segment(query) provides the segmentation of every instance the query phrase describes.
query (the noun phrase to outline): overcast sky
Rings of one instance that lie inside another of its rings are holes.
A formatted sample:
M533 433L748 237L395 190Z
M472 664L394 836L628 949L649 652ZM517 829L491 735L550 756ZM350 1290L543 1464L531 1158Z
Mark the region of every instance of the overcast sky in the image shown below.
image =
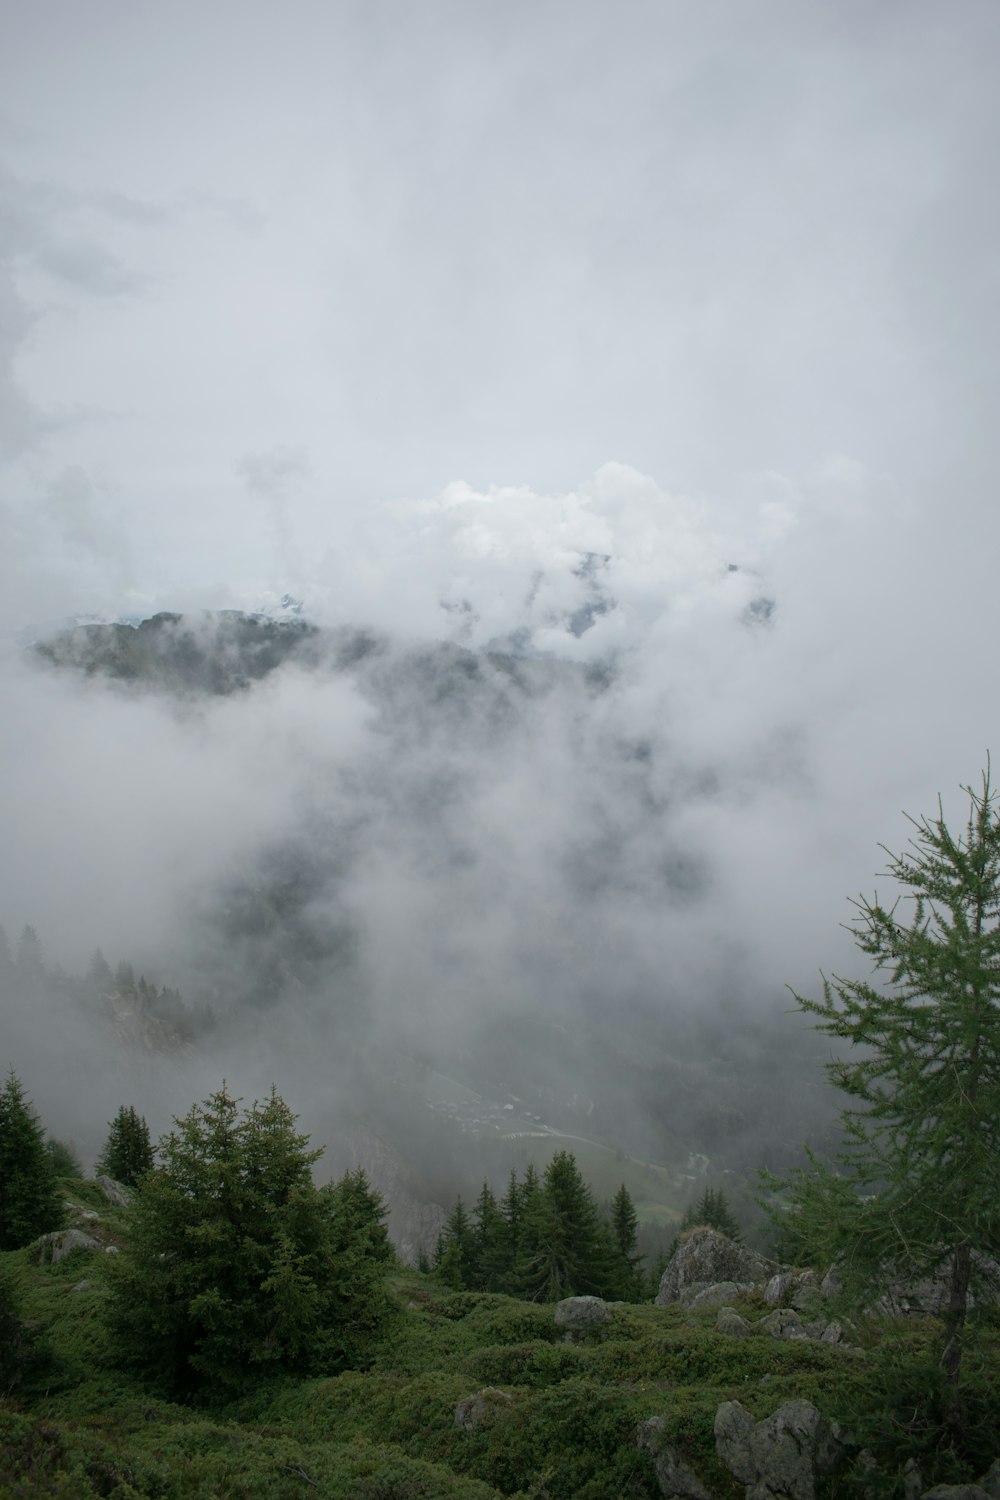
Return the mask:
M690 761L725 758L735 786L771 755L767 792L713 811L700 832L720 856L734 839L740 921L780 932L782 900L832 926L877 862L876 840L901 841L901 807L921 811L1000 750L996 702L998 491L1000 12L992 0L756 0L322 0L35 0L0 4L0 618L6 631L90 610L108 617L190 605L254 604L291 589L321 619L371 621L405 634L447 635L468 603L472 645L516 628L531 604L537 645L582 656L633 646L630 710L649 729L670 703L674 735ZM608 559L603 583L616 605L580 640L550 631L586 552ZM756 594L778 601L772 625L752 638L736 622ZM774 745L795 743L794 798L782 801ZM39 892L59 857L55 841L35 872ZM38 738L57 730L36 711Z

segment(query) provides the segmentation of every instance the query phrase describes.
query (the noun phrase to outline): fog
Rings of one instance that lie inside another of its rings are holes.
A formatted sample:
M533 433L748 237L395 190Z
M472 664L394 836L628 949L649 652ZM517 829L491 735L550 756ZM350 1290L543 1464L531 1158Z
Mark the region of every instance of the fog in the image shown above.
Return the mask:
M6 725L0 749L0 924L39 929L48 963L82 974L95 947L186 993L210 987L224 1026L169 1064L129 1052L76 1011L10 1001L3 1048L52 1126L90 1145L126 1087L141 1088L158 1129L224 1073L251 1095L272 1082L312 1121L358 1062L390 1044L452 1054L489 1026L549 1015L569 1028L560 1086L588 1092L601 1060L573 1034L574 1016L668 1042L694 1015L748 1027L824 970L856 968L847 905L909 834L902 810L960 809L959 783L975 778L995 735L996 458L998 22L993 6L738 4L371 4L120 8L49 0L1 19L0 592ZM42 667L29 647L74 618L140 619L160 610L279 609L290 593L326 643L230 697L170 696ZM295 910L316 960L281 979L289 932L233 937L225 922L235 896L298 861L309 871ZM379 649L350 661L330 645L341 628L370 631ZM268 1003L247 998L266 970Z

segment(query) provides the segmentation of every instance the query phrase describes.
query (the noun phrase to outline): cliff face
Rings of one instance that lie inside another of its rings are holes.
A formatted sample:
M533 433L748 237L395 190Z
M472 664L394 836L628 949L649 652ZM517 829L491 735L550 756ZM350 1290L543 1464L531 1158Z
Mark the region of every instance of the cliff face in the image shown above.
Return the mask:
M160 1054L190 1056L195 1052L190 1039L171 1021L151 1012L138 1001L135 993L129 990L115 989L104 997L105 1016L110 1023L119 1042L126 1046Z

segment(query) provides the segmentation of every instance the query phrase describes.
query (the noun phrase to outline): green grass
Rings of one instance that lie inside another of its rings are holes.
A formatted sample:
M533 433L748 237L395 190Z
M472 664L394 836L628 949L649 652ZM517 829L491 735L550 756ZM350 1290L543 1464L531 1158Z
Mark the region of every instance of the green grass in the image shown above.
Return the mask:
M951 1451L934 1425L933 1400L924 1393L939 1328L931 1321L900 1327L859 1353L808 1343L781 1343L760 1332L740 1341L714 1332L715 1313L619 1305L603 1342L569 1346L558 1337L551 1309L495 1295L448 1292L417 1272L400 1272L392 1279L402 1316L367 1368L324 1379L271 1378L229 1405L182 1406L162 1400L116 1365L103 1318L113 1255L77 1252L56 1267L36 1267L26 1250L0 1256L0 1272L12 1284L40 1357L0 1403L0 1495L6 1500L64 1497L68 1500L291 1500L314 1495L347 1500L638 1500L658 1494L649 1459L635 1448L636 1425L651 1414L664 1417L668 1439L720 1500L744 1492L714 1457L713 1421L719 1402L737 1398L760 1419L791 1397L804 1397L854 1429L884 1465L882 1479L859 1490L848 1473L828 1482L824 1495L900 1494L898 1471L910 1450L920 1454L925 1483L975 1479L1000 1450L995 1390L1000 1389L1000 1329L988 1320L969 1357L970 1414L977 1433L965 1458ZM110 1210L93 1188L77 1183L73 1201L97 1215L100 1239L113 1244L127 1233L128 1210ZM470 1432L455 1425L456 1403L488 1385L503 1391L488 1422ZM740 1307L753 1320L764 1310L750 1299ZM914 1408L925 1410L923 1424L906 1425Z

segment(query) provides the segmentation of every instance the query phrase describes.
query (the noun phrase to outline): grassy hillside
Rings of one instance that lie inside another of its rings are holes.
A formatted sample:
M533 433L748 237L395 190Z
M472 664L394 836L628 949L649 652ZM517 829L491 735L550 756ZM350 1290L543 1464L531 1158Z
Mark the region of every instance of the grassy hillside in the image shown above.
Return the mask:
M937 1331L933 1320L863 1334L859 1351L779 1341L759 1331L739 1340L715 1332L715 1310L691 1313L636 1305L619 1305L605 1341L573 1346L561 1342L551 1309L493 1295L449 1293L418 1273L398 1273L393 1282L402 1313L392 1337L376 1351L369 1368L326 1379L264 1381L228 1405L179 1406L116 1367L103 1323L112 1254L76 1251L55 1267L36 1267L26 1249L0 1256L0 1274L12 1285L29 1333L19 1380L0 1403L0 1494L7 1500L43 1497L173 1500L290 1500L311 1496L364 1500L613 1500L657 1495L650 1460L635 1447L636 1426L649 1415L663 1416L668 1438L718 1498L743 1492L714 1456L713 1419L720 1402L737 1398L760 1419L788 1398L804 1396L854 1429L853 1455L866 1445L884 1467L884 1477L864 1468L829 1481L828 1495L903 1493L893 1476L911 1454L920 1458L926 1480L972 1478L1000 1451L996 1391L1000 1389L1000 1335L988 1327L970 1359L970 1451L960 1460L942 1449L942 1436L921 1408L919 1365ZM111 1210L93 1185L65 1182L77 1223L107 1246L123 1244L128 1232L128 1210ZM456 1403L485 1387L496 1387L495 1418L470 1431L455 1425ZM739 1305L750 1319L765 1311L751 1301Z

